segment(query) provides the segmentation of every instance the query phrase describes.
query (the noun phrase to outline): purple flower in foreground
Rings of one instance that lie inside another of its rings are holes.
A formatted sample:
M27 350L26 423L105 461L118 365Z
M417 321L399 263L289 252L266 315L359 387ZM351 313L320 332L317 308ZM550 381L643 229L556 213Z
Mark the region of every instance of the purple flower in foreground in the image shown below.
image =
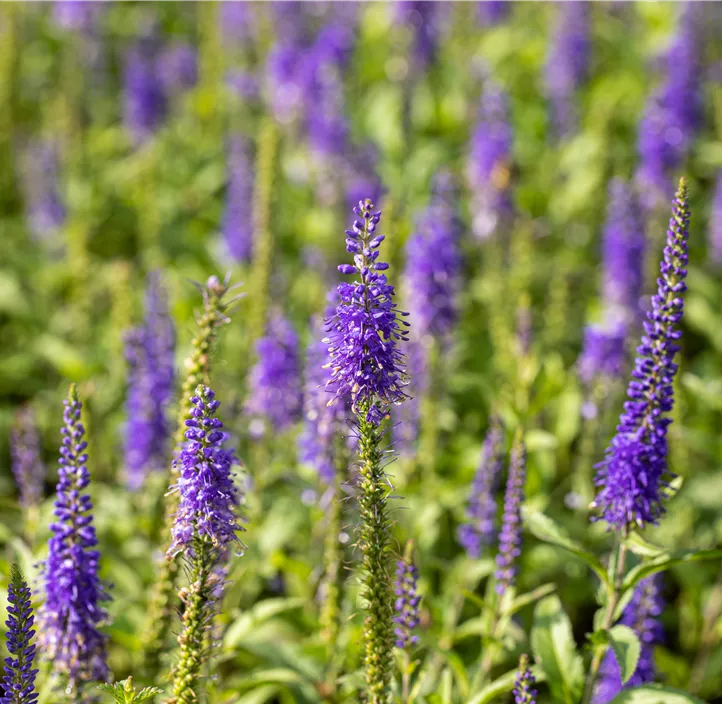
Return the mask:
M346 250L354 255L354 265L345 264L338 267L342 274L359 276L353 284L343 283L338 286L340 300L335 316L327 322L328 337L323 340L329 344L331 380L336 387L334 399L350 396L354 413L364 412L368 422L378 425L387 414L390 405L402 402L406 397L403 388L406 384L402 353L397 346L398 341L407 339L393 301L394 287L390 285L384 272L389 265L379 260L379 247L386 236L375 234L381 213L374 211L372 201L360 201L354 212L360 218L354 221L352 230L346 230Z
M618 378L624 369L625 357L625 347L627 327L623 322L617 321L600 325L588 325L585 329L582 353L578 362L579 376L585 384L590 384L595 378L602 377L613 379Z
M101 603L109 598L99 578L99 554L93 521L91 500L86 491L90 483L87 461L85 431L80 419L82 407L73 384L65 404L63 435L60 453L55 514L57 521L51 524L48 556L43 569L45 600L40 613L39 639L44 655L53 665L55 672L67 678L69 688L77 691L84 683L107 680L108 674L106 659L106 637L98 629L107 617Z
M722 168L718 173L712 205L712 212L709 225L708 254L709 258L716 264L722 264Z
M145 319L142 325L131 331L127 338L126 357L129 367L129 386L127 402L127 419L125 449L125 458L129 487L134 490L140 488L149 472L163 469L168 463L168 446L171 433L167 410L172 399L174 386L175 329L168 310L167 296L158 272L150 272L145 301Z
M667 485L667 430L671 420L665 416L673 407L673 382L677 367L673 360L679 349L677 341L681 336L679 324L683 316L683 294L686 289L685 278L687 273L689 213L686 182L682 179L673 205L657 292L652 298L632 377L627 390L628 398L615 435L603 461L599 465L595 482L599 489L594 505L611 528L620 531L634 525L644 528L647 523L655 523L664 510L662 503Z
M280 316L274 316L269 323L267 336L257 341L256 348L258 360L250 372L249 385L249 395L246 405L246 413L256 420L251 425L251 434L259 438L266 431L265 420L269 423L274 433L287 429L300 417L302 408L301 367L298 350L299 346L298 337L289 322Z
M228 546L239 541L236 534L243 530L237 515L239 500L238 492L233 483L231 468L237 461L233 452L222 447L229 436L222 430L223 424L215 414L221 402L215 400L213 391L206 386L197 386L196 395L190 398L191 418L186 421L185 443L173 465L178 469L178 480L173 489L179 492L180 499L172 530L172 541L167 553L169 559L181 552L193 556L197 547L197 539L210 546L218 561L223 558Z
M31 592L18 565L13 563L10 572L10 582L8 588L8 596L6 644L10 657L6 658L2 683L4 694L0 699L0 704L33 704L39 696L35 691L35 680L38 670L33 668L36 645L31 641L36 632L33 630L34 618L31 602Z
M609 704L623 688L638 686L655 681L654 648L663 641L664 633L662 624L659 619L664 609L664 603L661 594L661 574L656 574L641 581L635 589L631 600L625 609L620 622L629 627L635 632L641 643L640 657L635 672L623 687L618 663L611 648L607 652L600 668L600 676L595 689L593 704Z
M418 640L418 636L412 633L419 623L419 607L421 599L417 589L418 573L417 567L413 564L409 555L397 562L396 578L394 585L394 590L396 598L394 607L395 615L392 621L396 624L394 632L396 639L396 646L403 649L410 645L415 645Z
M536 697L537 691L533 688L536 683L535 678L530 669L527 655L522 655L520 659L515 679L515 685L513 691L515 704L536 704Z
M229 140L227 150L227 189L225 199L225 210L223 218L222 229L226 244L231 255L237 262L247 262L251 259L253 247L253 227L252 208L254 181L254 168L251 153L251 141L243 135L235 134Z
M511 452L508 477L506 486L502 524L499 539L499 553L496 558L497 568L495 575L497 582L496 589L499 594L503 594L508 588L514 586L518 569L517 562L518 558L521 554L521 508L525 497L526 465L526 452L523 443L514 444Z
M638 317L639 305L643 282L643 266L645 246L644 227L639 206L632 186L619 179L615 179L610 183L607 219L603 235L603 295L606 306L613 316L632 322Z
M473 480L468 505L466 511L466 522L459 527L458 538L460 543L471 558L479 558L483 547L491 544L494 538L497 513L497 505L495 493L503 461L503 434L500 424L496 419L492 419L483 445L480 462Z
M342 403L329 404L329 400L333 398L333 385L328 385L331 373L328 368L329 356L327 345L321 340L323 332L323 320L315 320L313 326L312 339L308 346L306 360L303 412L304 418L304 429L299 439L300 459L312 465L325 485L332 484L337 472L336 455L339 434L342 430L345 420L345 409Z
M510 190L512 135L509 119L506 94L495 84L488 80L482 97L477 124L470 139L468 160L466 172L472 199L472 226L475 233L480 239L486 239L496 230L500 221L512 213Z
M18 412L13 426L10 433L10 446L12 462L12 469L19 492L19 503L25 509L39 504L43 495L43 486L46 474L40 455L38 432L35 424L34 415L30 407L25 407Z
M550 104L555 134L560 137L567 137L575 131L577 122L576 93L586 77L588 69L590 44L589 37L589 14L590 8L586 2L571 1L556 4L559 15L554 35L549 44L549 53L546 66L546 89Z

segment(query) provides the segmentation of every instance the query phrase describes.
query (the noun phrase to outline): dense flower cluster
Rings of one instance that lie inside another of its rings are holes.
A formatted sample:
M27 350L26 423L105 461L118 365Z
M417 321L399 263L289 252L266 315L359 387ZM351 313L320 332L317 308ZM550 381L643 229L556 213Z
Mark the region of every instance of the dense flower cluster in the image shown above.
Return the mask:
M476 559L481 555L483 547L491 544L495 535L495 526L497 515L497 505L495 493L503 462L503 433L500 425L496 418L492 420L483 445L480 462L473 481L466 513L466 522L459 527L458 538L469 557Z
M129 388L127 402L128 419L126 428L125 455L128 485L132 489L138 489L143 483L149 471L156 471L168 466L168 447L171 431L167 410L173 396L174 378L175 329L168 310L167 295L163 287L159 272L149 273L145 302L145 318L143 324L131 331L127 338L126 357L129 368Z
M346 264L339 266L339 271L346 275L358 275L360 279L352 284L343 283L337 288L341 300L334 315L327 323L329 349L332 373L330 381L336 386L335 399L351 396L353 412L358 413L360 408L366 408L367 421L378 425L387 414L388 406L404 401L405 371L403 367L403 356L397 345L398 341L407 339L393 301L394 287L389 284L384 272L389 264L379 261L379 247L385 236L374 234L380 219L380 212L374 212L374 205L367 199L354 208L354 212L360 219L354 220L353 229L346 231L346 250L354 255L354 265Z
M619 179L614 179L609 186L609 201L606 224L603 235L603 296L608 315L632 322L638 317L639 301L642 292L645 243L644 227L639 206L632 186Z
M394 592L396 597L394 609L395 613L393 620L396 625L394 630L397 648L403 648L417 643L419 637L412 632L419 625L419 607L421 599L417 589L418 569L409 559L398 560L394 588Z
M472 200L472 225L475 235L484 240L496 231L500 222L512 213L511 191L512 133L509 119L506 95L497 84L487 81L481 100L477 124L470 139L468 160L466 172Z
M682 179L673 205L657 292L653 297L644 326L645 333L637 350L637 357L628 390L628 398L614 438L604 460L598 467L596 483L600 488L594 504L610 527L620 530L632 525L643 527L649 523L655 523L663 511L662 501L666 487L667 461L667 430L671 420L664 416L673 407L673 379L678 367L673 360L679 348L677 341L681 335L678 325L683 315L683 294L686 289L685 279L687 272L689 215L686 183Z
M661 574L657 574L640 582L635 589L632 599L623 612L621 623L631 628L639 638L641 645L640 657L635 672L624 686L633 687L654 681L655 676L654 655L654 648L663 641L664 633L662 624L659 619L664 609L664 603L661 593ZM609 704L623 688L621 679L619 666L611 649L606 654L600 669L600 676L595 689L593 704Z
M12 470L19 492L19 504L25 508L39 505L43 495L43 488L46 472L40 456L39 441L33 413L29 406L18 411L10 436L10 446L12 461Z
M557 4L559 13L558 24L549 45L550 49L546 67L546 88L551 108L553 126L557 136L567 137L575 131L577 122L576 93L586 77L589 63L590 44L588 23L590 8L587 2L573 1Z
M696 10L693 3L684 3L681 16L677 24L677 31L666 57L666 72L664 84L651 94L639 125L638 139L639 165L636 177L639 184L645 208L649 210L659 207L668 199L671 189L670 177L672 170L679 166L688 150L701 119L700 69L698 63L698 40L696 36Z
M254 187L251 141L241 134L235 134L228 140L227 155L227 185L222 230L229 253L238 262L250 262L253 250L253 234L254 230L252 214L253 186Z
M321 341L323 328L323 320L315 320L313 327L314 333L307 349L303 408L304 428L299 440L300 459L314 467L324 484L331 484L337 473L336 456L337 438L343 431L345 416L345 409L343 403L328 404L333 395L333 385L327 386L330 375L328 367L329 356L327 345Z
M249 395L246 405L246 411L254 420L251 426L252 435L259 437L267 430L265 423L269 423L273 432L285 430L300 417L302 409L302 390L300 378L301 369L298 338L290 323L280 316L276 315L269 322L267 335L256 343L257 361L251 371L249 379Z
M6 644L10 656L5 659L4 676L1 683L5 694L0 699L0 704L34 704L39 696L35 691L35 680L38 670L33 668L35 653L35 645L32 641L35 631L33 630L34 618L31 602L31 592L18 566L13 563L10 573L10 582L8 588L8 596Z
M503 594L507 588L514 586L518 569L517 560L521 553L521 544L522 540L521 531L521 510L525 495L526 469L526 452L523 444L519 443L512 448L505 494L502 524L499 539L499 553L496 558L497 568L495 575L497 582L496 588L498 593Z
M107 616L101 605L108 597L99 577L99 554L92 513L92 501L86 491L90 483L87 461L85 431L80 419L82 405L78 399L74 385L65 403L63 437L60 452L57 492L54 514L58 520L50 525L52 536L49 541L49 551L43 572L45 599L40 615L40 640L45 656L53 665L55 672L66 677L72 690L86 682L106 680L108 673L106 658L106 637L98 629Z
M515 679L515 685L512 692L515 699L515 704L536 704L536 696L537 692L534 688L536 681L529 667L528 656L522 655L520 660Z
M215 415L220 404L211 388L198 386L195 395L190 398L190 419L185 421L187 429L185 433L186 442L174 463L178 473L178 480L172 489L179 493L180 499L172 530L172 542L167 553L169 559L181 552L193 555L194 540L199 539L212 547L219 558L224 554L227 546L239 540L236 534L243 529L236 515L239 502L238 492L234 484L231 468L237 461L232 450L224 449L223 445L227 438L221 420Z

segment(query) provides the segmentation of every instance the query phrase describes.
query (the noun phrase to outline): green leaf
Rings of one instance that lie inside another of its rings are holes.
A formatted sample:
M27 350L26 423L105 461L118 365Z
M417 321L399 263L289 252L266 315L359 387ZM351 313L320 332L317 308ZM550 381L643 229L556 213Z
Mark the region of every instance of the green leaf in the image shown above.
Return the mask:
M225 635L223 643L224 649L232 649L236 647L260 624L284 612L304 606L308 602L305 598L298 597L294 598L287 598L267 599L257 604L239 617L230 625Z
M555 583L547 583L537 588L530 592L517 596L509 607L507 615L511 616L529 604L537 601L555 592L557 587Z
M273 685L268 685L253 690L232 701L232 704L264 704L272 700L280 692L280 687Z
M590 567L605 585L609 585L608 577L604 567L598 558L563 533L559 526L547 516L538 512L524 511L524 521L527 528L538 539L562 548L570 552L583 561Z
M675 566L691 562L722 559L722 547L704 550L683 550L670 553L664 553L633 568L627 575L622 586L623 592L636 586L639 582L647 577Z
M497 699L514 688L517 671L518 670L514 669L497 678L469 700L467 704L487 704ZM534 676L537 683L546 681L546 674L537 666L532 666L531 671Z
M564 611L560 600L555 594L545 598L537 604L534 614L534 623L531 635L532 648L536 658L545 673L554 700L568 704L574 704L581 695L583 684L583 666L581 656L577 653L570 620Z
M624 625L617 625L610 629L608 633L609 637L609 642L616 659L619 666L622 684L625 684L632 676L636 670L639 659L641 647L640 642L638 638L632 629Z
M647 541L637 532L632 532L624 542L626 546L631 552L640 557L647 558L656 558L665 552L664 548L652 544Z
M625 690L620 693L612 700L611 704L705 704L704 701L692 695L682 691L660 685L650 684L641 687Z
M136 692L132 681L132 677L128 677L127 679L113 684L103 683L98 685L98 689L111 695L117 704L138 704L151 698L158 694L162 694L163 690L156 687L146 687L139 692Z

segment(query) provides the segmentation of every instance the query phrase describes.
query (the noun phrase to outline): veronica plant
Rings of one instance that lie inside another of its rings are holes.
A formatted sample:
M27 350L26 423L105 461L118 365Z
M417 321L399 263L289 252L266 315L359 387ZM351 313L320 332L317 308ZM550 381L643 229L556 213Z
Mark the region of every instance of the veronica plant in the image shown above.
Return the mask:
M192 343L191 352L184 365L186 375L181 392L184 398L189 398L197 386L209 380L213 349L220 327L230 322L228 311L242 295L230 296L237 286L229 286L229 276L222 281L215 276L211 276L205 286L198 285L203 297L203 313L196 319L197 331ZM156 672L161 654L168 639L173 613L173 602L178 566L175 560L163 560L158 566L158 576L153 586L144 633L143 665L150 674ZM177 507L177 491L166 497L164 508L164 535L170 535ZM190 418L190 410L186 404L181 404L178 421L178 428L175 438L177 446L181 446L185 439L185 421ZM169 485L177 480L177 464L171 468Z
M75 385L71 385L68 397L65 401L63 436L60 452L57 492L54 513L57 519L50 527L52 534L42 576L45 598L40 614L40 642L44 656L52 665L54 672L65 681L66 691L76 697L88 682L106 680L108 672L106 660L106 636L98 629L107 618L102 603L109 598L99 576L99 554L93 520L91 498L86 492L90 482L87 461L85 430L81 420L81 407Z
M208 656L206 636L214 614L214 604L222 590L218 573L214 569L234 544L241 546L237 533L243 530L238 517L239 495L233 483L232 465L238 462L233 453L223 447L228 435L222 431L223 424L215 415L220 404L212 390L200 384L190 399L185 436L187 441L175 462L178 480L172 489L180 496L172 531L172 541L166 556L169 561L182 554L188 565L190 584L179 592L184 606L182 631L178 638L179 651L178 660L172 674L172 695L167 704L189 704L198 700L201 668Z
M334 400L350 398L357 425L359 461L359 501L362 525L360 539L362 557L361 574L366 612L364 627L364 659L367 701L371 704L380 704L388 701L393 635L393 594L389 566L390 524L387 504L390 487L384 471L383 429L380 424L389 415L389 406L403 401L406 397L403 388L406 383L403 356L397 344L407 338L393 299L394 289L383 272L388 269L388 264L379 260L379 248L385 237L375 233L381 215L367 198L354 208L356 219L351 230L346 230L346 248L354 257L354 264L339 265L341 274L357 276L355 283L341 283L338 288L340 299L335 316L327 322L331 375L329 382L335 386Z
M34 617L31 602L31 593L20 568L17 564L12 564L10 574L10 581L8 589L8 610L6 641L9 657L5 659L4 674L1 682L5 693L0 699L0 704L35 704L39 694L35 691L35 681L38 670L33 668L36 648L33 639L35 633L33 629Z

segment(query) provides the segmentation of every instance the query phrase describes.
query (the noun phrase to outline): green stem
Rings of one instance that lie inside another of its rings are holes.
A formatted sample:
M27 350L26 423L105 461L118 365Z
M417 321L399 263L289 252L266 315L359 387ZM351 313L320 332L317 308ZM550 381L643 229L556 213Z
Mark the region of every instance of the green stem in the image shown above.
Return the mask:
M392 661L392 639L393 595L389 567L389 533L390 521L388 517L387 502L390 487L382 467L381 428L366 420L370 404L366 402L361 404L358 412L360 469L359 494L360 513L362 522L361 537L363 597L366 603L366 615L363 632L367 704L385 704L388 700L388 695Z
M621 540L617 548L615 574L611 591L608 595L606 607L602 624L602 629L606 631L613 625L615 612L621 597L621 588L624 572L626 553L626 547ZM594 693L594 688L604 656L609 645L604 644L596 647L588 675L582 704L590 704Z
M198 685L201 673L201 668L207 657L206 632L212 616L213 590L214 582L212 575L213 562L210 547L197 538L194 550L195 555L191 560L191 584L179 593L184 606L183 629L178 638L179 652L179 661L173 672L172 696L167 700L167 704L198 704Z

